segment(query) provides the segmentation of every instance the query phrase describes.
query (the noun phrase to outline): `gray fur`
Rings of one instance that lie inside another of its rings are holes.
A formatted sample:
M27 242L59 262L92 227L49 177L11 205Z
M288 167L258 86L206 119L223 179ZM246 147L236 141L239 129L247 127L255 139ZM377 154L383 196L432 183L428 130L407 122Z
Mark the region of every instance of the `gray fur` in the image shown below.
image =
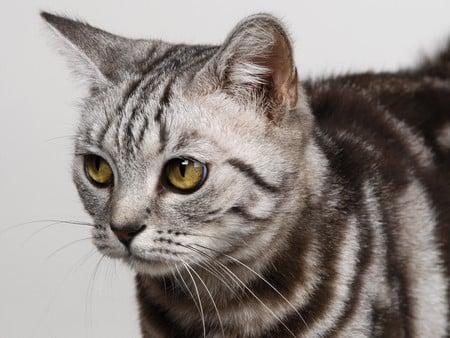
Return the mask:
M412 167L391 168L393 174L385 175L387 144L351 128L330 131L314 108L314 94L331 93L328 85L307 88L298 83L289 37L277 19L265 14L252 16L239 23L220 47L177 45L155 40L135 40L119 37L82 23L44 13L42 15L78 62L75 67L90 80L91 95L85 101L76 138L73 177L85 207L95 221L94 242L102 253L126 262L136 270L142 332L145 337L200 336L254 337L273 336L322 337L333 335L344 337L393 335L446 337L449 322L448 271L436 229L447 226L433 206L431 197L420 176L421 170L440 170L434 150L425 143L425 136L376 102L378 93L398 90L391 80L388 85L375 81L370 89L340 84L336 90L354 89L354 102L370 102L378 117L401 141ZM200 189L190 194L179 194L166 189L161 183L165 163L174 158L191 158L208 165L208 177ZM99 188L90 182L84 170L84 157L89 154L101 155L113 169L114 179L112 187ZM111 230L111 224L124 228L130 224L147 226L126 247ZM365 169L348 174L345 160L334 160L341 154L352 154ZM448 150L448 123L436 132L439 145ZM168 293L166 282L172 286L172 297Z

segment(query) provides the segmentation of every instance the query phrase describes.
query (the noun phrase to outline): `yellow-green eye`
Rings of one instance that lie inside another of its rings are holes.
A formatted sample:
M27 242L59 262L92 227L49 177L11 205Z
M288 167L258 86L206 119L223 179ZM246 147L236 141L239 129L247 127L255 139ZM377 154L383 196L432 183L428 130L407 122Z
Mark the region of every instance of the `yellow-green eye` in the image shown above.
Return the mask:
M169 161L166 165L164 173L165 173L165 180L168 186L172 188L177 192L182 193L190 193L195 191L201 187L205 180L207 175L207 169L206 165L194 160L180 158L176 158Z
M113 181L113 172L109 164L102 158L98 156L94 155L86 155L85 158L85 163L84 163L86 175L90 180L91 182L100 187L106 187L111 185Z

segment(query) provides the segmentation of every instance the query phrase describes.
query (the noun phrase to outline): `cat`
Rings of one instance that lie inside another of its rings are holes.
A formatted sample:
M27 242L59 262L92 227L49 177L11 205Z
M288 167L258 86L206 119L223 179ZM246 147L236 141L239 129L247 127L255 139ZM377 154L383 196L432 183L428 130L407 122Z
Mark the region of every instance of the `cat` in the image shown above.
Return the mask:
M84 102L75 144L73 175L82 202L95 223L94 243L102 254L125 262L134 268L142 336L151 337L449 337L450 314L450 48L416 68L394 72L353 74L313 80L303 79L296 71L291 40L282 23L270 14L258 14L242 19L220 46L173 44L157 40L135 40L113 35L82 22L43 12L42 16L60 40L76 71L88 81L90 93Z

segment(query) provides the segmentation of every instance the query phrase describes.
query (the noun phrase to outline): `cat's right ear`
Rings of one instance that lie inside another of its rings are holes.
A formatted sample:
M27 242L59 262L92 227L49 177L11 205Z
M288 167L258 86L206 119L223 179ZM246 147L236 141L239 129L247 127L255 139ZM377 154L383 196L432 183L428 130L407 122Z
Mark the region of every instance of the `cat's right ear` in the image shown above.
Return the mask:
M267 14L258 14L249 17L240 22L229 35L210 64L209 70L217 79L218 86L232 97L236 98L241 102L259 102L263 108L266 116L271 120L276 122L283 118L284 112L295 108L298 100L298 83L297 72L293 56L293 51L289 36L280 21L271 15Z
M131 40L111 34L82 22L44 12L39 13L55 34L60 45L62 54L67 56L73 70L94 87L101 87L110 84L118 83L123 75L124 71L120 66L127 63L127 55L126 51L129 47Z

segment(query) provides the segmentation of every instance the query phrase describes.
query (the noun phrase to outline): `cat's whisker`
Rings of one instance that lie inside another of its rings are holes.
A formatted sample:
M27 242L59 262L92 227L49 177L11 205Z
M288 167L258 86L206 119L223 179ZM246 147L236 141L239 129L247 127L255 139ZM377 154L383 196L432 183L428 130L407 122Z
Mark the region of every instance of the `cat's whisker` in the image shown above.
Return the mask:
M254 274L274 291L292 308L301 320L305 325L307 327L309 326L308 325L304 319L303 317L292 303L274 286L265 278L259 273L250 267L246 264L232 256L225 253L221 253L221 252L216 250L199 244L194 244L202 248L221 254L226 257L230 259L234 262L237 263L245 268L249 271Z
M203 336L206 337L206 330L205 317L203 308L199 291L196 283L194 278L189 270L189 265L183 261L182 262L183 264L192 281L196 294L198 299L201 316L203 332Z
M185 235L197 237L209 238L218 240L223 241L228 244L235 243L239 242L243 244L248 244L246 240L243 238L237 238L231 235L226 237L222 236L215 236L202 234L189 232L184 232L187 234Z
M35 231L29 236L26 238L24 242L28 242L30 240L38 234L43 231L51 227L59 224L58 222L54 222L44 226L39 229Z
M92 317L92 298L94 291L94 286L100 265L107 256L102 254L100 258L98 260L94 268L94 270L89 280L86 294L85 309L85 318L86 322L89 322L91 329L93 324Z
M185 290L186 290L193 301L193 302L195 305L199 314L201 313L199 305L196 300L194 295L189 287L186 282L182 274L177 265L175 265L177 275L174 274L175 279L180 286L180 281L177 276L178 275L179 276L184 287L184 288L185 289L181 288L185 294Z
M95 227L95 225L91 223L80 221L70 221L66 220L50 219L40 219L42 220L37 220L20 223L11 225L0 231L0 235L1 234L29 225L33 224L46 223L52 223L51 225L61 224L70 225L86 226L91 227Z
M73 268L71 269L74 271L78 269L85 264L86 264L87 261L96 254L97 254L97 250L93 247L91 250L76 261Z
M218 280L230 291L234 298L235 297L239 297L239 295L236 290L229 285L229 280L227 280L223 273L215 266L211 263L207 262L200 262L202 263L197 262L196 264L201 268L206 271L213 276ZM241 288L240 284L236 286L240 288L241 290Z
M64 224L84 225L87 225L85 224L81 224L66 222L56 221L54 222L44 226L39 229L35 231L29 236L26 238L25 242L27 242L37 235L43 231L48 229L57 225Z
M213 264L207 261L205 261L201 263L195 263L207 271L221 282L235 297L236 293L236 290L231 287L227 282L224 277L222 273L219 271L217 269ZM193 251L201 256L205 257L212 262L214 261L212 256L208 255L202 251L193 247L189 245L184 245L180 243L181 246L191 250L192 251ZM239 283L238 286L239 288L243 288L242 287ZM207 264L208 268L203 265Z
M76 73L85 74L92 88L83 103L80 123L76 133L48 140L75 139L73 177L84 206L95 222L93 232L95 244L100 251L130 264L136 271L141 328L144 337L197 335L222 336L285 336L320 337L332 334L346 336L411 335L441 337L448 335L450 242L448 225L450 122L448 113L450 86L450 44L434 59L425 60L421 66L398 72L371 72L310 79L297 72L294 46L282 22L270 15L260 14L243 19L220 45L171 44L160 40L136 40L116 36L84 23L44 12L41 16L80 63L74 63ZM102 255L90 277L86 297L92 298L97 272L108 278L111 266L101 267ZM38 230L32 227L30 238L65 221L50 221ZM55 251L50 257L73 244L89 238L76 240Z
M47 256L46 259L49 259L55 256L55 255L71 246L72 246L78 243L94 239L91 237L86 237L88 238L83 238L75 240L72 241L67 244L63 245L65 246L60 247Z
M60 296L61 290L63 286L67 281L74 273L81 265L85 264L87 260L97 253L97 251L93 248L91 248L91 250L76 261L69 271L66 272L59 282L55 288L53 288L52 293L45 307L45 312L48 314L51 308L58 296Z
M164 296L167 297L167 291L166 276L164 275L163 274L162 278L164 290ZM166 265L167 267L167 262Z
M193 301L194 304L197 309L197 304L193 296L189 294L190 293L190 289L188 293L187 291L184 289L187 289L187 286L184 280L183 281L181 284L180 281L178 277L180 273L178 268L176 264L175 267L176 271L171 269L170 270L172 276L172 280L177 284L175 285L179 285L183 284L184 288L182 287L180 287L181 291L187 296L190 296ZM176 295L175 294L175 288L176 287L172 286L172 296Z
M216 312L219 323L221 330L223 338L225 338L225 335L222 321L221 316L215 301L209 289L203 280L200 276L195 270L194 268L189 266L189 264L185 264L185 267L188 269L197 276L200 281L204 287L211 301Z
M181 279L181 281L188 293L196 307L199 314L203 319L203 311L201 307L201 303L198 303L194 295L184 279L184 278L177 265L175 265L176 270L178 275ZM175 275L175 278L178 282L179 284L178 277L177 279ZM182 290L184 290L183 287Z
M240 278L225 265L222 263L217 261L216 263L222 268L226 270L230 275L234 277L234 279L238 282L267 310L284 328L294 337L295 337L295 335L292 331L276 313L262 300L256 295L254 291L249 288Z
M225 265L222 263L216 260L211 260L214 262L227 273L229 274L231 278L237 282L255 298L276 320L280 322L280 323L291 335L295 337L295 335L279 316L275 314L275 312L269 308L269 306L256 295L254 291L249 288L240 278ZM204 255L208 256L207 254L203 252ZM207 249L209 248L204 247Z
M56 140L67 139L72 140L70 141L76 140L76 135L61 135L63 136L58 136L51 138L45 140L45 142L51 142Z

